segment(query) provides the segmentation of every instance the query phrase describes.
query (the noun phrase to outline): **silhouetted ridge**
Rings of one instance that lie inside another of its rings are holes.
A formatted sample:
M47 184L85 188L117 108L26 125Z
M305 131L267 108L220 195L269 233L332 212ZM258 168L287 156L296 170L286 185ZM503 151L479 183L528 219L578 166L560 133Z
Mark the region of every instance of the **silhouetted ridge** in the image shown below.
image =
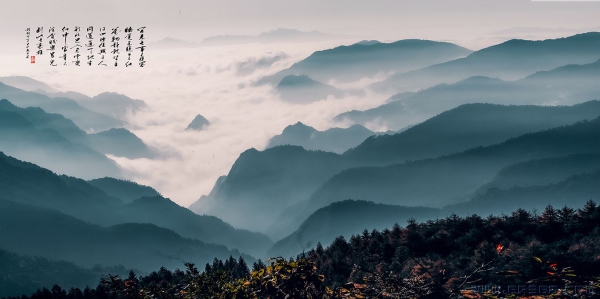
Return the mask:
M160 193L151 187L138 184L132 181L121 180L108 177L97 179L88 181L88 183L100 189L109 195L118 198L124 202L131 202L141 197L150 196L160 196Z

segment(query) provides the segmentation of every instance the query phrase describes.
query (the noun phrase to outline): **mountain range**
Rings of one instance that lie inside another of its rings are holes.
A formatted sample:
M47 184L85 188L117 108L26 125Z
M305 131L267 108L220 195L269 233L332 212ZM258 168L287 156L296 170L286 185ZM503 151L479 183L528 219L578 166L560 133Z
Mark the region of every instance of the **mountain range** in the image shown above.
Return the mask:
M256 83L277 85L285 76L294 75L306 75L314 80L327 83L333 80L340 82L349 82L356 81L362 78L400 72L402 73L455 59L469 55L471 51L465 48L449 43L420 40L402 40L392 43L358 43L315 52L306 58L273 75L262 78Z
M122 127L125 122L97 112L92 111L81 106L74 100L62 97L57 97L53 98L36 92L29 92L0 83L0 99L9 99L15 105L21 107L38 107L44 109L45 112L60 114L71 120L80 128L85 131L102 131L117 127Z
M380 82L372 84L371 87L376 90L390 90L398 92L413 91L434 86L443 83L450 84L474 76L484 76L508 80L515 80L523 78L536 72L549 70L569 64L588 64L600 59L600 55L597 50L600 45L600 32L589 32L562 38L536 41L513 39L472 53L465 57L433 65L420 69L407 72L399 72Z
M439 207L467 200L480 186L489 182L504 167L533 159L557 157L573 154L596 153L595 130L600 114L600 102L592 101L587 103L571 106L546 107L540 106L509 106L486 104L470 104L457 107L397 134L368 137L363 143L341 155L332 153L312 152L290 146L277 146L261 152L251 149L240 156L226 177L220 178L209 196L205 196L190 207L193 211L216 215L238 227L249 227L266 233L274 239L280 239L294 230L315 210L334 202L349 199L366 200L393 205ZM270 216L269 220L257 221L267 210ZM301 131L311 131L301 126L295 126ZM578 129L586 133L578 137ZM585 119L590 121L572 125Z
M110 130L93 134L87 134L70 120L58 114L48 113L38 107L20 108L3 98L0 102L0 113L4 116L0 125L0 133L3 137L0 141L0 150L14 156L40 165L62 174L67 174L87 179L97 178L105 176L121 177L121 170L115 162L107 158L104 154L130 158L152 158L157 154L134 134L127 130L122 128Z
M172 268L181 267L187 261L209 262L215 257L226 258L230 255L239 256L240 252L228 250L224 245L207 244L201 241L183 238L174 232L151 224L141 224L129 223L106 227L90 224L57 211L25 205L10 201L0 200L0 225L3 229L3 238L0 238L0 247L9 252L17 252L23 255L43 257L52 260L59 260L71 262L81 267L90 268L97 264L115 266L119 265L143 271L151 271L162 266ZM252 260L250 256L245 255L244 258Z
M378 107L362 111L351 111L335 116L334 121L362 124L374 122L395 129L421 122L442 112L463 104L472 103L515 104L522 105L526 104L537 105L570 105L595 99L599 99L600 89L597 83L600 78L600 59L588 64L578 65L573 64L559 67L548 71L538 72L517 81L504 81L499 79L484 77L471 77L453 84L441 84L421 91L409 93L401 93L391 97L388 102Z
M500 105L494 104L465 104L441 113L398 134L375 136L370 137L356 147L348 150L344 155L354 160L365 161L372 165L387 165L391 164L437 157L467 150L475 147L492 145L521 135L555 127L571 124L581 120L592 119L600 115L600 101L591 101L571 106Z
M116 163L86 144L86 133L80 130L70 121L59 115L53 114L46 114L41 108L18 108L6 100L0 100L0 149L11 155L36 163L62 174L69 174L84 178L95 178L105 176L121 177L121 171ZM66 135L72 139L65 138L62 134Z

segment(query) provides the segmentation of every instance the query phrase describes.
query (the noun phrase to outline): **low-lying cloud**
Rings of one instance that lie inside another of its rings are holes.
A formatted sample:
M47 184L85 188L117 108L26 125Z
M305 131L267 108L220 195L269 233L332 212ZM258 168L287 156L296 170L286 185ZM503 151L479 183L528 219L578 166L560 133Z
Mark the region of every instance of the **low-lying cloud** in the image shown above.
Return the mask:
M125 169L125 177L139 183L151 186L181 205L187 206L198 199L201 195L209 193L218 177L227 174L234 162L243 151L250 148L264 149L269 138L280 133L288 125L301 121L320 130L325 130L333 126L331 119L338 114L353 109L366 109L378 106L386 100L388 96L368 93L351 93L340 100L332 97L306 105L294 105L281 101L272 86L255 86L253 82L265 75L272 74L306 57L314 51L335 46L327 43L311 43L307 44L248 45L189 49L149 50L147 56L148 65L144 68L118 68L60 66L53 68L41 65L33 67L19 61L13 62L7 75L25 75L44 82L62 91L72 90L92 96L107 91L117 92L144 101L150 106L148 110L128 115L129 129L151 146L163 153L159 159L131 159L109 156ZM202 131L184 131L198 113L209 119L211 125ZM345 84L344 88L359 88L371 80L366 79L353 86Z

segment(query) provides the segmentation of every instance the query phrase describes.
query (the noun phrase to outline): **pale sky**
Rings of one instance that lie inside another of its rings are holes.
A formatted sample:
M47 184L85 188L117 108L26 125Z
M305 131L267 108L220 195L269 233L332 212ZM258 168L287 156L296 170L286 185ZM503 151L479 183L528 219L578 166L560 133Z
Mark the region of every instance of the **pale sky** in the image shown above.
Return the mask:
M434 38L440 40L453 40L468 41L465 46L482 47L474 39L502 30L517 27L536 27L550 29L600 30L600 1L467 0L418 0L414 1L398 0L314 0L292 1L270 0L223 0L219 1L175 0L166 1L154 0L63 0L59 1L43 0L1 0L0 20L4 24L0 28L0 36L12 39L22 37L21 29L38 26L124 26L128 24L135 26L148 26L149 39L157 40L168 36L197 42L208 36L224 34L244 34L253 35L278 28L292 28L305 31L316 30L324 32L355 35L360 38L391 40L406 38Z

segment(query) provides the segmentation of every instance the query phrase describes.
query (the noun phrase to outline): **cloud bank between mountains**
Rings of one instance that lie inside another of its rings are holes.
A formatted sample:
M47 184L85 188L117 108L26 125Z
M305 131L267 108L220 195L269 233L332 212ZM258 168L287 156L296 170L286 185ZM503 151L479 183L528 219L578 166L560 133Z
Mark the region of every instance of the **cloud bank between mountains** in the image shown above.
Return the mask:
M378 106L386 100L389 95L373 94L355 94L341 99L331 98L305 105L295 105L282 102L271 86L254 86L253 82L260 78L285 68L318 50L335 46L327 43L308 43L301 46L292 44L247 45L189 49L171 49L148 51L146 68L101 67L97 66L76 68L71 66L48 67L41 65L31 66L16 60L3 69L11 71L2 75L25 75L44 82L61 91L76 91L92 96L107 91L122 93L132 98L143 100L152 108L146 111L128 115L129 129L151 146L160 150L163 154L161 159L131 159L109 156L124 168L126 178L151 186L181 205L187 206L211 190L217 178L227 173L240 153L249 148L263 149L270 137L280 133L288 125L301 121L320 130L347 124L332 124L331 119L337 114L354 109L366 109ZM198 113L209 119L211 125L202 131L184 131L187 126ZM366 78L354 84L345 84L340 88L359 88L376 79ZM388 129L374 125L369 129L378 130Z

